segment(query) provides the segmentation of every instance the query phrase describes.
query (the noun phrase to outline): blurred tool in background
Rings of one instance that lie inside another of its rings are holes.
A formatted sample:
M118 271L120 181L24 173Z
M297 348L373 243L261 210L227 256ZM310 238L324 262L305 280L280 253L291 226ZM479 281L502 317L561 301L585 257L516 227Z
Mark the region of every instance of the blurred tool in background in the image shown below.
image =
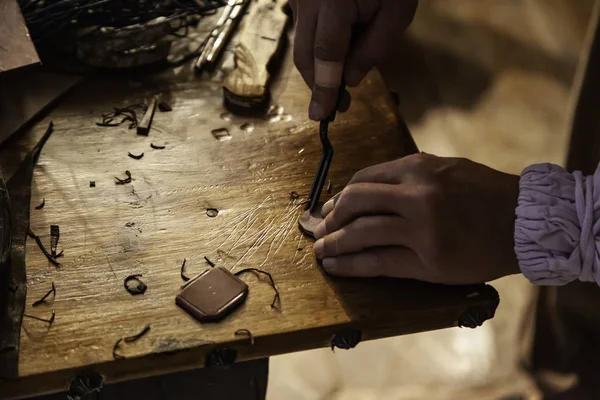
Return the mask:
M195 67L199 72L206 68L211 70L215 68L215 64L232 35L236 27L243 15L245 9L249 2L248 0L229 0L227 6L224 7L220 17L215 27L211 32L207 39L203 49L195 64Z

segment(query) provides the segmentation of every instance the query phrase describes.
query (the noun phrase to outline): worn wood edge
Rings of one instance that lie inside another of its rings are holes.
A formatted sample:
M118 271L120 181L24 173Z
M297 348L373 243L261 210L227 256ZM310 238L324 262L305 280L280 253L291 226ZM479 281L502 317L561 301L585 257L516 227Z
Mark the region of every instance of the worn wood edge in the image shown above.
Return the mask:
M14 380L0 381L0 399L22 399L30 396L49 394L66 391L72 378L80 371L95 371L103 377L104 384L108 384L190 370L204 367L207 354L216 347L232 347L239 353L236 362L247 361L277 355L320 348L330 348L333 337L338 333L350 328L361 330L363 341L456 327L460 316L470 307L488 307L492 304L497 304L497 292L490 285L477 285L472 287L472 291L479 293L478 298L461 303L457 300L455 304L449 304L424 312L421 308L404 312L402 321L388 320L383 323L380 318L364 318L354 322L300 331L291 331L271 336L254 336L254 345L244 336L236 336L232 330L230 342L214 343L208 340L195 346L183 347L162 353L151 353L137 357L126 358L83 367L57 371L49 373L24 377ZM268 341L268 346L260 344Z

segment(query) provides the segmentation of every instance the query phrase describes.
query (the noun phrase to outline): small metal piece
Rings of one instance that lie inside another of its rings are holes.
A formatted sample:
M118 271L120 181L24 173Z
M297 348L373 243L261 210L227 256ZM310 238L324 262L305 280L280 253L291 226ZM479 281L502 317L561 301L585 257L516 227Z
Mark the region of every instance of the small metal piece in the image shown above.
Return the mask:
M207 216L212 218L217 217L219 213L218 209L214 208L209 208L207 209L206 210L206 214Z
M231 134L227 128L218 128L212 130L211 133L216 140L220 141L224 141L231 140L232 138Z
M96 187L96 183L95 181L91 181L89 182L90 188L94 188Z
M352 329L335 335L332 341L331 346L332 351L334 351L334 348L344 349L346 350L351 349L357 346L360 342L362 338L362 334L360 330Z
M148 135L150 130L151 125L157 104L157 97L153 96L143 117L139 124L137 126L137 135Z
M224 369L231 367L235 363L237 356L237 351L229 347L217 347L207 354L205 363L205 367L211 368L215 368Z
M51 254L53 258L57 258L57 248L60 236L60 229L58 225L51 225L50 228L50 240Z

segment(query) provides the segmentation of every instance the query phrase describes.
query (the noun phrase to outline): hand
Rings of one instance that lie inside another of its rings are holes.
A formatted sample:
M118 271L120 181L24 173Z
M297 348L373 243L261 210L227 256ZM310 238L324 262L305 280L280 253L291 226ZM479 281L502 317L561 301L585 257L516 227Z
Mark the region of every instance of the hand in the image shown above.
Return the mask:
M309 117L314 120L322 120L329 116L334 109L337 101L337 92L343 77L349 86L357 86L370 70L384 61L387 56L398 47L401 36L412 20L419 0L288 0L293 11L296 28L296 37L294 45L294 62L308 85L313 91L312 98L309 108ZM344 111L350 106L349 94L340 106L340 111Z
M315 249L316 257L323 260L323 268L332 275L364 277L384 276L415 279L444 284L466 284L479 283L520 272L514 249L514 232L515 212L519 191L519 177L502 173L466 159L438 157L421 153L391 162L370 167L356 173L346 188L323 206L324 221L315 230L316 238Z

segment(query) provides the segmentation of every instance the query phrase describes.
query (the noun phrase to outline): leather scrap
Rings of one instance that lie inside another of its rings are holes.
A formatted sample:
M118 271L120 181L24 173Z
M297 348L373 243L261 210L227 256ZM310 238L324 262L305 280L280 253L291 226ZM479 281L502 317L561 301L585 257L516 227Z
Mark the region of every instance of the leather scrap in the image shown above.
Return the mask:
M25 244L30 221L30 206L33 171L43 147L53 130L52 121L43 136L33 149L29 152L15 173L7 183L7 187L11 203L11 232L12 240L9 258L7 262L0 266L0 378L14 379L18 377L18 362L20 333L26 298Z

